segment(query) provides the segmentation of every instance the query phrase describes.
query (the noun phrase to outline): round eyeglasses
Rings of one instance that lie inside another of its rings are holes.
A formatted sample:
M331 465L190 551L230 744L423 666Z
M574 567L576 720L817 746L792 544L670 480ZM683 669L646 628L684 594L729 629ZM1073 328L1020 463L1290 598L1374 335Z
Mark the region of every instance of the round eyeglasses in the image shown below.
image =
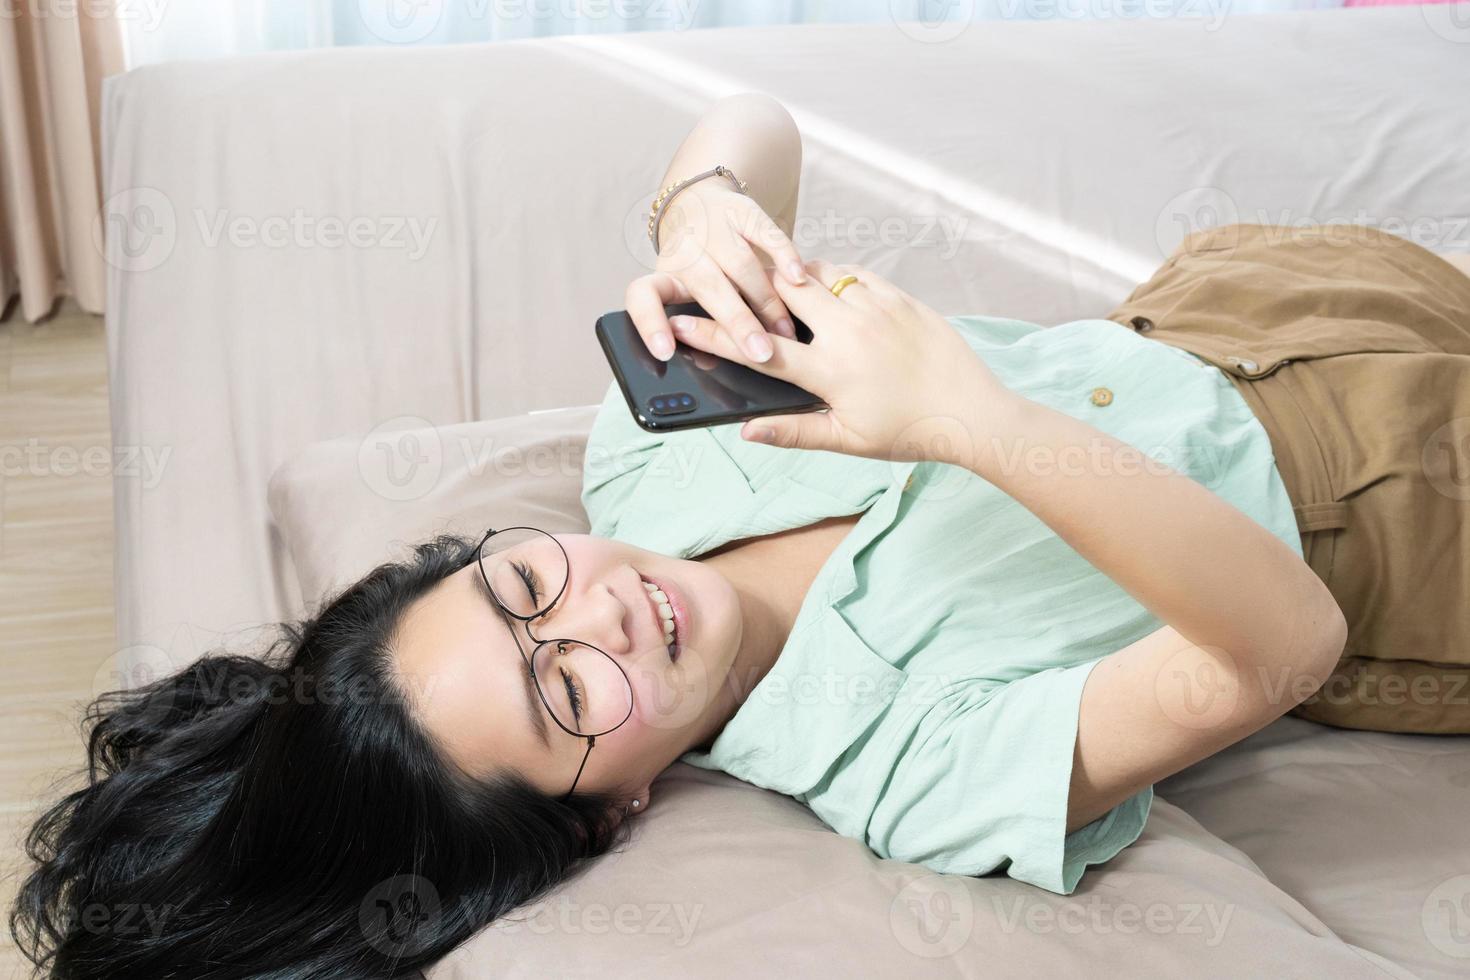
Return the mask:
M550 534L535 527L521 526L488 530L478 548L478 568L492 601L503 615L519 621L533 647L528 654L513 623L507 622L544 708L558 727L572 736L585 739L588 746L567 796L571 796L597 738L618 729L631 715L633 707L632 684L619 662L596 646L573 638L539 638L531 633L531 622L548 614L562 598L569 576L569 561L563 546Z

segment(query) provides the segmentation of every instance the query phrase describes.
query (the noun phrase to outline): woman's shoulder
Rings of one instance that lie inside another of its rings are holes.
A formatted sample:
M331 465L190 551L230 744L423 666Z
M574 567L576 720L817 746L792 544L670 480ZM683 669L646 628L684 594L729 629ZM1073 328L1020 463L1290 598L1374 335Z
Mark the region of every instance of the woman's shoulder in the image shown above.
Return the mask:
M649 432L635 422L615 381L609 388L590 428L584 457L581 499L594 535L628 540L641 546L674 554L685 550L710 531L710 514L724 514L741 508L752 491L748 479L708 427L662 433Z

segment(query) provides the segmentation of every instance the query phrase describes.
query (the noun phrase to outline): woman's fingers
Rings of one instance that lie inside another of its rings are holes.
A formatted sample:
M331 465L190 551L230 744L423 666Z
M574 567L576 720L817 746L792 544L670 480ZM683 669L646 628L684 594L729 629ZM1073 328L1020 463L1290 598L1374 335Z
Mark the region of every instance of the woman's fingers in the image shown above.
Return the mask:
M673 356L675 345L664 306L694 301L687 288L677 277L665 272L656 272L633 280L625 290L625 307L645 345L658 359L666 361Z
M794 286L806 282L807 272L800 255L794 244L776 222L762 210L757 209L752 226L742 232L747 241L768 254L781 276Z
M809 275L805 283L798 285L791 284L783 278L773 279L773 285L788 309L807 324L815 333L834 319L850 315L853 308L831 293L830 286L840 275L831 275L831 266L818 260L807 264ZM829 278L824 281L822 277L824 267Z
M748 307L754 312L766 330L790 338L795 336L794 325L786 308L771 285L769 277L756 255L743 239L737 239L737 254L723 264L727 276L747 302Z
M871 269L857 266L838 266L841 275L852 274L858 277L860 283L854 284L854 288L860 285L874 301L881 305L906 302L912 299L911 295Z
M747 420L742 426L740 434L743 439L785 448L842 451L838 430L830 411L816 411L800 414L759 417Z
M768 333L724 272L710 257L704 256L686 277L691 280L690 291L707 313L730 333L749 359L763 361L771 356L772 346Z
M689 315L677 315L670 318L671 327L679 342L698 351L707 352L722 358L743 364L749 363L749 355L738 349L732 336L711 319Z
M680 342L696 349L710 352L726 359L815 392L813 385L821 382L812 374L819 369L819 355L807 345L795 340L777 336L767 337L774 348L771 357L763 362L755 362L721 325L708 318L685 315L677 315L669 319L673 330Z
M840 302L871 305L878 300L878 292L887 286L886 282L880 284L880 278L870 271L862 267L854 265L836 265L817 258L808 265L812 273L829 291L838 281L850 275L856 277L858 281L848 284L838 298Z

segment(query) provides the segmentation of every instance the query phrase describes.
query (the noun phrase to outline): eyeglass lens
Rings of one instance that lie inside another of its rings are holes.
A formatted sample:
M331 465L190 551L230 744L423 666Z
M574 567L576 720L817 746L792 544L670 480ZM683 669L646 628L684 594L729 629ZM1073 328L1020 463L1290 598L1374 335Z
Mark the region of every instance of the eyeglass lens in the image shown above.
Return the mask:
M632 691L625 673L609 655L591 645L572 639L548 638L527 651L542 697L556 722L569 732L580 735L601 735L621 725L631 713ZM510 528L490 535L480 553L481 567L495 597L507 611L519 617L532 618L549 611L565 587L568 575L567 556L551 535L533 528Z

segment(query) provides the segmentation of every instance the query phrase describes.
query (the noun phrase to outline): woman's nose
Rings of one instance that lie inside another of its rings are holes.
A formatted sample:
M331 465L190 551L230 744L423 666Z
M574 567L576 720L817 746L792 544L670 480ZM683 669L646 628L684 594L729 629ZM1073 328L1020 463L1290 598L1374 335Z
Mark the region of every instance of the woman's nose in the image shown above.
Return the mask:
M604 583L600 582L577 594L565 596L544 622L539 633L543 638L564 638L577 640L597 647L610 654L619 655L628 653L632 649L630 615L626 604Z

